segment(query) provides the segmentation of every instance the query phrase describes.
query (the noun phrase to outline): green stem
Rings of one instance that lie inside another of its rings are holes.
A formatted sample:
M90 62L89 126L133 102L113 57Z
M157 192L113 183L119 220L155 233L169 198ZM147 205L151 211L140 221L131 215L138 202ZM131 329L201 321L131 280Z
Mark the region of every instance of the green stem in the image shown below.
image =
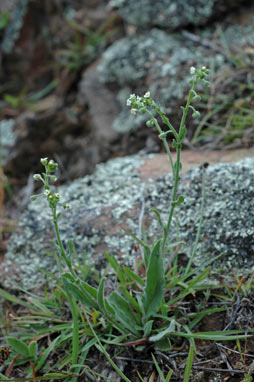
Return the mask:
M169 214L168 221L166 226L164 230L164 235L162 245L162 250L164 250L166 243L171 224L175 208L175 202L177 199L177 194L178 186L180 178L179 175L180 171L181 147L181 140L179 143L179 136L176 132L177 136L177 156L174 168L174 184L173 188L171 204ZM185 123L188 111L193 95L193 93L198 81L198 77L196 77L188 96L187 102L185 107L183 110L183 114L181 120L179 130L179 134L185 125ZM166 122L171 130L172 124L168 124L169 122L165 116L164 116L163 120L167 120Z
M175 208L175 202L177 198L177 196L178 184L180 179L179 175L180 169L180 160L181 150L181 146L180 144L177 148L177 156L175 166L175 171L174 184L173 188L172 197L169 214L168 221L166 226L164 230L164 234L162 244L162 250L164 250L167 239L171 224Z
M172 171L173 177L175 180L175 170L172 155L168 144L167 141L166 137L161 137L162 140L166 151L169 158ZM146 110L149 115L153 121L156 127L159 134L163 134L164 133L159 124L157 120L154 116L150 111Z
M191 90L190 89L186 105L184 109L183 108L183 112L180 124L179 133L183 127L184 127L188 111L193 95L193 91L194 91L199 79L197 75L193 83Z
M191 255L189 260L185 271L185 275L188 274L189 271L196 253L198 244L200 240L200 236L203 223L204 212L205 198L205 169L203 169L202 180L202 193L201 208L201 212L199 224L197 232L196 238Z

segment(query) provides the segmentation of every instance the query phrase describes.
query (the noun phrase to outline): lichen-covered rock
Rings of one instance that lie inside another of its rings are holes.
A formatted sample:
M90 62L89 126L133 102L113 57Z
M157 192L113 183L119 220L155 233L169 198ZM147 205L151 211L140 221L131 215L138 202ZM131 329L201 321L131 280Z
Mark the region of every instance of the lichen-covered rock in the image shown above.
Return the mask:
M198 36L204 44L198 44L178 33L170 33L154 28L150 30L133 34L117 41L104 52L101 64L97 67L101 81L108 86L114 86L116 94L115 100L121 107L121 111L114 120L112 126L116 131L123 133L140 126L144 123L146 116L132 117L126 107L126 100L130 93L142 94L149 90L156 101L165 108L171 120L177 118L179 106L183 104L186 93L189 89L189 70L191 66L199 67L204 65L216 72L226 70L242 60L242 64L248 65L252 60L251 49L251 43L254 39L254 26L250 25L245 27L233 26L226 28L221 34L221 46L211 44L213 33L212 29L205 29ZM243 60L242 52L248 52ZM235 55L237 49L241 52Z
M122 111L113 123L113 128L118 131L123 132L128 131L140 125L145 120L146 116L140 116L133 118L126 107L126 100L128 96L133 90L141 94L149 89L153 97L159 103L166 108L167 113L176 113L175 109L179 104L179 100L183 100L187 90L189 89L189 67L204 65L210 66L212 61L215 69L223 62L223 58L222 54L213 52L209 53L208 49L201 47L197 48L193 42L184 40L184 38L178 34L169 34L158 29L154 29L142 34L129 36L118 41L106 50L103 56L102 61L98 68L102 82L109 84L114 83L118 85L121 89L117 96L117 100L122 107Z
M213 17L220 17L222 14L238 7L243 1L228 0L223 2L219 0L159 0L155 1L151 0L111 0L110 5L119 9L119 13L127 23L138 26L147 27L158 26L173 29L190 25L203 25Z
M63 201L71 204L71 210L63 213L59 221L60 229L63 240L66 246L69 239L73 239L80 258L86 250L88 263L93 261L101 271L105 264L104 252L115 254L121 262L130 266L135 262L134 240L124 233L121 226L138 235L141 206L145 208L145 221L150 239L155 239L159 233L158 223L149 210L153 207L161 211L162 219L166 222L172 181L169 175L151 178L142 176L142 165L148 160L146 156L139 155L131 157L119 158L97 166L95 174L75 181L69 185L60 187L58 191L62 196ZM254 158L243 160L234 164L219 164L209 167L206 171L206 203L203 227L195 263L200 264L210 260L218 254L224 254L216 263L216 267L231 267L239 274L253 271L254 229ZM44 199L32 203L22 217L18 228L9 241L8 252L0 268L1 283L6 287L13 288L21 287L32 290L45 282L45 275L38 270L38 266L54 273L58 271L54 258L45 253L45 249L52 250L49 243L54 237L50 212ZM179 227L178 239L186 241L181 251L190 256L195 239L200 217L201 193L201 169L195 168L183 177L180 184L179 193L184 195L185 201L178 213L178 224L174 221L171 233L172 240L176 239L176 227Z
M20 0L14 1L12 0L8 6L4 7L4 2L0 9L2 9L7 12L11 15L10 22L6 28L4 34L3 40L1 46L1 50L5 53L9 54L12 50L16 41L19 37L20 31L23 25L23 20L28 8L29 0Z
M0 123L0 127L1 147L1 161L4 165L7 161L11 151L15 145L16 137L14 130L15 121L12 119L3 119Z

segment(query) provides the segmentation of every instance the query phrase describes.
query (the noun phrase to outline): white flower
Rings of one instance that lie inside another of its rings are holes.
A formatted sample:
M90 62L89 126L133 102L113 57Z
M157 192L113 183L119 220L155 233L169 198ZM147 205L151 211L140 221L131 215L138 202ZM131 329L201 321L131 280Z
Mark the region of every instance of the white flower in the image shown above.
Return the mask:
M127 102L127 106L131 106L133 102L137 101L136 100L136 95L135 94L131 94L128 99Z
M50 192L49 190L45 190L44 194L47 196L51 193Z
M64 207L66 209L70 209L72 207L68 204L65 204Z
M196 71L196 69L193 65L190 69L190 74L194 75Z
M41 158L40 161L43 165L47 165L48 158L46 156L45 158Z
M42 179L40 174L34 174L33 177L34 180L41 180Z
M137 114L137 109L133 108L132 108L130 112L135 115Z
M57 199L60 199L60 194L58 193L56 193L55 196Z
M150 98L150 92L149 91L145 93L144 98Z

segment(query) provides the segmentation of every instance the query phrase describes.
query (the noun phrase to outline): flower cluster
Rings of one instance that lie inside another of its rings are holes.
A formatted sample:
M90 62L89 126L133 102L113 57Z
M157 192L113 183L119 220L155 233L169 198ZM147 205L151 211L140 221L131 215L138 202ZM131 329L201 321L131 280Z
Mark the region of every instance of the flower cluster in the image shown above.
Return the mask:
M195 81L200 80L202 81L203 85L207 86L206 87L210 86L209 80L208 82L206 79L206 77L209 75L210 71L204 66L201 67L201 69L196 69L193 65L190 69L190 73L192 76L190 82L192 85Z
M135 115L135 114L140 113L144 114L146 111L146 107L152 107L154 102L153 101L151 98L150 92L149 91L145 93L143 97L137 96L135 94L131 94L127 101L127 106L130 106L131 108L131 113Z
M55 209L61 197L59 193L56 193L52 192L49 183L49 179L53 182L57 182L57 177L53 174L52 173L56 172L58 168L58 164L52 160L48 161L48 158L43 158L41 159L41 163L45 168L46 172L41 175L42 174L34 174L33 178L35 179L33 180L39 180L43 183L44 191L43 193L31 196L31 200L35 200L39 197L46 197L48 201L50 208ZM67 209L71 208L69 204L63 204L59 203L63 208Z

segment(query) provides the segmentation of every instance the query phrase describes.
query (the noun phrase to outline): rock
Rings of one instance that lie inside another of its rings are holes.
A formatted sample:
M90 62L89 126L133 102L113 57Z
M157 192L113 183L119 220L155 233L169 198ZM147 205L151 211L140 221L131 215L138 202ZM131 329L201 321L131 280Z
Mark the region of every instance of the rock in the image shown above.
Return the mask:
M83 74L79 89L78 100L79 105L83 106L88 105L90 117L94 138L102 145L106 143L108 144L118 136L112 128L112 124L114 120L119 113L119 107L115 101L115 94L103 84L99 79L97 70L98 62L93 63Z
M237 56L241 57L241 52L245 51L246 66L251 62L251 55L248 59L248 48L251 53L251 42L254 38L254 25L244 26L231 26L225 29L221 34L223 41L224 47L212 43L213 33L212 29L206 30L199 33L198 38L203 44L197 43L179 33L172 33L154 28L147 31L137 32L115 42L105 51L98 69L101 81L109 87L114 86L115 92L115 103L121 105L121 110L116 118L114 118L112 126L115 131L123 133L144 125L145 116L132 117L126 107L126 100L130 93L143 95L148 89L151 93L153 98L164 107L172 122L177 119L179 112L179 106L184 103L184 99L189 88L189 67L194 66L199 67L203 65L213 69L216 73L233 67L236 63L233 52L238 51Z
M119 40L106 50L102 57L102 61L98 68L102 82L108 84L116 84L120 90L116 98L122 107L122 111L113 122L113 129L123 133L141 125L145 121L146 117L141 115L134 118L126 107L126 100L130 93L144 94L149 89L154 99L165 108L167 113L172 116L178 115L178 107L183 101L185 95L189 88L189 66L209 65L212 60L216 69L223 61L223 54L212 52L202 47L196 48L194 43L185 39L180 34L169 34L158 29L153 29L142 34L134 35Z
M9 54L12 50L16 41L19 37L21 29L23 25L23 20L28 8L29 0L11 0L8 5L4 4L8 2L1 2L3 3L0 7L0 12L8 12L10 16L10 22L5 29L4 34L3 40L1 46L1 50L5 53Z
M161 211L162 219L166 220L172 181L171 175L167 175L169 165L166 155L152 156L139 155L115 159L97 166L95 173L58 188L63 201L71 204L71 210L63 212L59 222L61 235L66 247L69 239L74 241L77 252L82 260L84 251L86 251L88 264L93 262L101 272L105 266L104 252L114 254L122 264L133 266L135 259L134 240L120 228L124 227L138 236L140 212L143 204L145 208L145 222L150 240L157 237L159 229L155 219L149 209L153 207ZM234 164L217 163L208 167L206 171L206 203L202 233L195 263L199 265L219 254L224 254L216 263L216 267L231 267L239 274L253 271L254 227L253 228L254 214L254 150L247 150L247 155L252 156ZM50 243L54 236L50 212L44 199L39 199L31 204L22 216L17 230L10 238L5 260L0 267L1 284L5 287L13 289L20 287L31 290L45 283L45 275L39 271L38 266L56 274L57 269L54 259L44 251L46 250L54 251ZM201 170L198 166L185 174L180 183L179 193L184 195L185 201L178 213L179 239L185 241L182 252L189 256L194 242L200 217L201 191ZM183 167L185 171L191 157L193 166L211 160L211 165L218 159L225 161L237 160L246 155L246 150L234 153L218 152L199 154L183 152ZM176 240L176 219L171 232L172 240Z
M244 1L238 1L237 3L233 0L229 0L222 2L218 0L160 0L155 2L152 0L142 0L138 1L132 0L111 0L110 5L119 9L119 13L127 23L143 27L152 27L157 26L174 30L180 27L203 25L213 18L217 18L224 14L229 12L238 7L239 9L239 4L244 3Z
M8 160L9 155L15 144L16 138L16 136L14 130L15 121L12 119L3 119L0 123L0 127L1 147L1 165L4 165Z

